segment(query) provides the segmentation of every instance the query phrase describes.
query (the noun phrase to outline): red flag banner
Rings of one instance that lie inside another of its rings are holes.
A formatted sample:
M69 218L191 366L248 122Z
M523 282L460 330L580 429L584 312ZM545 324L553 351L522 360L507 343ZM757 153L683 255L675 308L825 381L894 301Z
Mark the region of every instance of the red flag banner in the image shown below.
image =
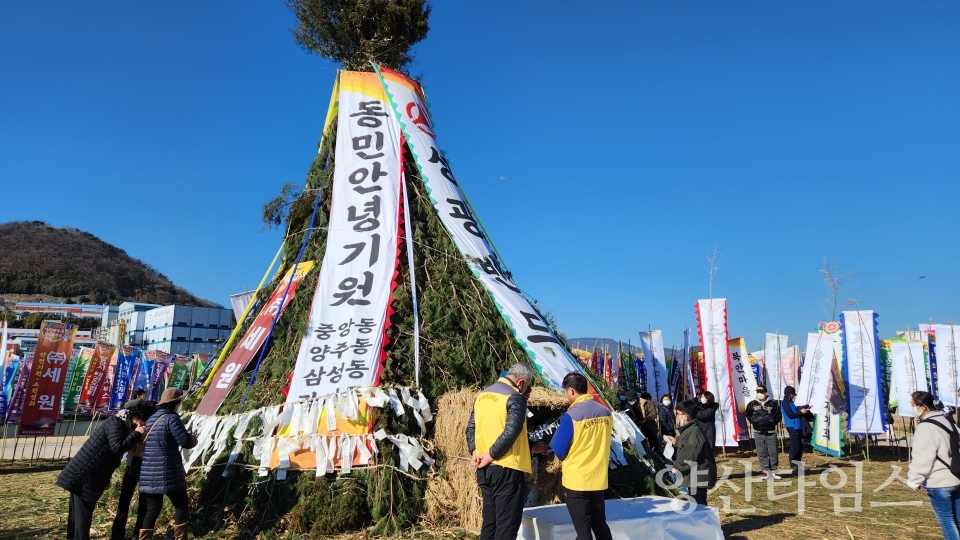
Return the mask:
M244 336L215 374L206 393L197 408L196 413L200 415L214 415L217 411L240 375L258 352L269 332L275 315L282 312L292 300L299 284L314 266L314 261L305 261L297 265L296 275L291 278L293 267L289 270ZM282 300L289 281L290 288L285 301Z
M27 387L26 397L18 428L18 436L53 436L60 409L60 400L63 394L69 360L72 355L73 344L77 329L76 325L49 321L42 326L34 358L34 364Z
M80 395L79 410L85 413L90 413L96 405L106 377L111 358L115 351L115 346L111 344L102 342L96 344L91 362L84 380Z

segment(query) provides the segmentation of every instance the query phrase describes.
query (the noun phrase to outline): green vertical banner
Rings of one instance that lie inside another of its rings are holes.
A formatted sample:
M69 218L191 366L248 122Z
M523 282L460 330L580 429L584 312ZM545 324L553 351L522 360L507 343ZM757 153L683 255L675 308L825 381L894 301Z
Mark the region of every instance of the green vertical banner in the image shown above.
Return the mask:
M190 371L188 363L188 357L179 355L176 355L173 361L170 375L168 381L167 388L175 388L182 389L187 384Z

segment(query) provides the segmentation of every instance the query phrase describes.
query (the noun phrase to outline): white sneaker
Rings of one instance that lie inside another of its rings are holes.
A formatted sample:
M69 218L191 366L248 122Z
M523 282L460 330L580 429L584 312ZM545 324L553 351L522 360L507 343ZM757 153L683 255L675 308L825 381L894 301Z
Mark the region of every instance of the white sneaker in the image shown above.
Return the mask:
M772 479L779 480L783 478L775 472L771 472L769 477L767 478Z
M765 480L769 479L770 475L770 472L768 471L763 471L761 475L761 480Z

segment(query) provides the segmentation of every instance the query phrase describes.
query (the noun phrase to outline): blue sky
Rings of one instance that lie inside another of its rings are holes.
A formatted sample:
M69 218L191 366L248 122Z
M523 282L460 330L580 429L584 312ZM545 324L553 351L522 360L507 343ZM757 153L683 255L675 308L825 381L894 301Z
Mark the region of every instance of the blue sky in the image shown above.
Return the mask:
M709 294L704 255L718 245L725 257L714 283L714 296L728 298L731 336L744 335L751 350L759 348L763 333L777 329L799 339L823 317L821 268L825 254L853 276L861 308L878 310L882 335L927 321L960 323L960 228L956 219L960 198L960 5L949 2L657 2L489 2L435 2L429 37L414 50L441 140L458 177L520 286L555 313L561 330L571 337L595 335L636 341L638 329L663 328L667 345L678 344L684 326L694 326L693 302ZM4 2L0 7L0 221L36 219L87 230L149 263L197 295L226 304L228 294L255 286L280 243L279 231L260 232L260 207L287 182L302 183L315 149L337 66L297 48L287 30L294 22L282 2L230 2L230 10L187 2L70 4Z

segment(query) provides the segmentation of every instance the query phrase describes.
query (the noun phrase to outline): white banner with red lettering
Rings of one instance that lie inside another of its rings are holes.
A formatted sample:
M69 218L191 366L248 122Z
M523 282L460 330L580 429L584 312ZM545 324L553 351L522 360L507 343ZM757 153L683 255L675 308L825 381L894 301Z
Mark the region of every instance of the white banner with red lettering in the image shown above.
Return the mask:
M422 89L419 84L403 75L380 66L376 66L425 184L427 192L442 222L473 273L492 296L497 307L518 341L545 380L556 390L560 390L563 377L571 371L582 372L582 367L561 344L547 322L543 320L515 284L494 250L467 202L438 143Z
M733 393L731 377L732 368L728 348L728 334L726 304L726 299L714 299L710 300L698 300L695 306L699 335L705 363L705 373L707 390L713 394L719 406L715 417L716 431L715 446L738 446L739 428L736 418L737 414L736 402Z
M376 74L344 71L339 74L339 106L331 209L326 248L311 308L307 331L301 345L287 399L287 403L317 396L337 393L351 387L377 385L382 362L381 354L388 308L397 266L401 159L401 140L399 127Z

